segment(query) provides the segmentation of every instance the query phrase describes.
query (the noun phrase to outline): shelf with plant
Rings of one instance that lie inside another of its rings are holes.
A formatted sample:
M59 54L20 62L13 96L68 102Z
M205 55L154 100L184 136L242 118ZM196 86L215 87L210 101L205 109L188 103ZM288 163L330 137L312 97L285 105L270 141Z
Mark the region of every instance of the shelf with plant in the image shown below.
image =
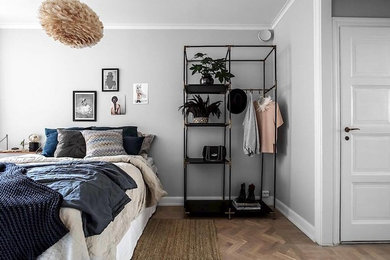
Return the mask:
M224 94L230 89L230 85L218 84L208 85L206 88L204 85L194 84L188 84L190 85L185 85L185 90L187 94Z
M226 58L215 59L211 58L205 53L196 53L194 56L193 61L199 60L199 62L193 64L190 68L192 75L201 74L200 85L214 85L214 78L218 79L221 84L229 84L232 77L236 77L226 68Z
M211 103L210 104L210 99L208 95L206 100L205 100L199 95L195 95L191 98L181 106L180 105L179 110L182 110L183 115L184 114L188 117L190 113L193 115L193 123L208 123L210 115L214 115L218 118L220 118L221 114L222 114L220 108L219 108L222 102L223 101L218 101Z

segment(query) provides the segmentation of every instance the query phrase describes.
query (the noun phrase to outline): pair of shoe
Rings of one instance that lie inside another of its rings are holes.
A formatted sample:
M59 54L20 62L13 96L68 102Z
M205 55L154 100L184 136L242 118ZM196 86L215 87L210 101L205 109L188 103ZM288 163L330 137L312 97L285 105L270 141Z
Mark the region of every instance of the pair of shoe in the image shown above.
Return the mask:
M250 184L248 187L248 196L246 196L246 194L245 183L242 183L241 186L239 197L237 198L237 202L242 203L246 202L251 203L256 202L254 190L255 190L255 186L254 184Z

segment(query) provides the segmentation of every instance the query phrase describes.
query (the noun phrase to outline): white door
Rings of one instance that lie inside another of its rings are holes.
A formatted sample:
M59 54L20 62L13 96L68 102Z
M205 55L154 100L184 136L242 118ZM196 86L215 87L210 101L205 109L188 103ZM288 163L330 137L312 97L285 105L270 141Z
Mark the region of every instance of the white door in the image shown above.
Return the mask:
M340 74L341 96L341 233L341 241L379 241L390 240L390 27L342 27L340 33Z

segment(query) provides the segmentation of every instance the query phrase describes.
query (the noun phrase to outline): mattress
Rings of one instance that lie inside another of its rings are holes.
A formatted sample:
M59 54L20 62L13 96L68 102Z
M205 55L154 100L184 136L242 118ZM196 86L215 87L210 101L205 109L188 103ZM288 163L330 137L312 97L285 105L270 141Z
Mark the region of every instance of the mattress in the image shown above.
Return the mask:
M131 223L130 227L120 242L117 247L116 260L128 260L132 258L137 242L141 236L149 220L155 211L157 206L155 204L154 206L145 208Z
M155 210L155 206L162 196L166 195L158 178L151 166L145 159L140 156L132 156L125 155L117 156L89 158L89 160L107 161L116 164L133 178L138 188L126 191L131 200L119 214L106 228L100 235L93 236L85 238L82 226L81 213L79 210L68 208L60 208L60 217L64 224L69 229L69 233L42 254L38 259L123 259L130 259L137 241L141 234L148 220ZM55 162L69 160L73 161L81 159L65 158L48 158L38 155L26 155L24 156L0 159L0 161L4 161L13 162L19 164Z

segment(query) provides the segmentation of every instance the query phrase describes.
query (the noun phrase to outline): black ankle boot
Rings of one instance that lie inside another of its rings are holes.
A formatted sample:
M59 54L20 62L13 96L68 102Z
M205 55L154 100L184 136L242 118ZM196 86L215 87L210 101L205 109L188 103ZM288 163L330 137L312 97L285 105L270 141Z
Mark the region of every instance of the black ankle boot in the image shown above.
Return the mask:
M236 200L237 202L241 203L245 202L246 198L245 183L243 183L242 182L240 191L239 196Z
M252 203L256 202L255 193L254 194L255 186L254 184L250 184L248 188L248 198L247 196L246 202L251 203Z

